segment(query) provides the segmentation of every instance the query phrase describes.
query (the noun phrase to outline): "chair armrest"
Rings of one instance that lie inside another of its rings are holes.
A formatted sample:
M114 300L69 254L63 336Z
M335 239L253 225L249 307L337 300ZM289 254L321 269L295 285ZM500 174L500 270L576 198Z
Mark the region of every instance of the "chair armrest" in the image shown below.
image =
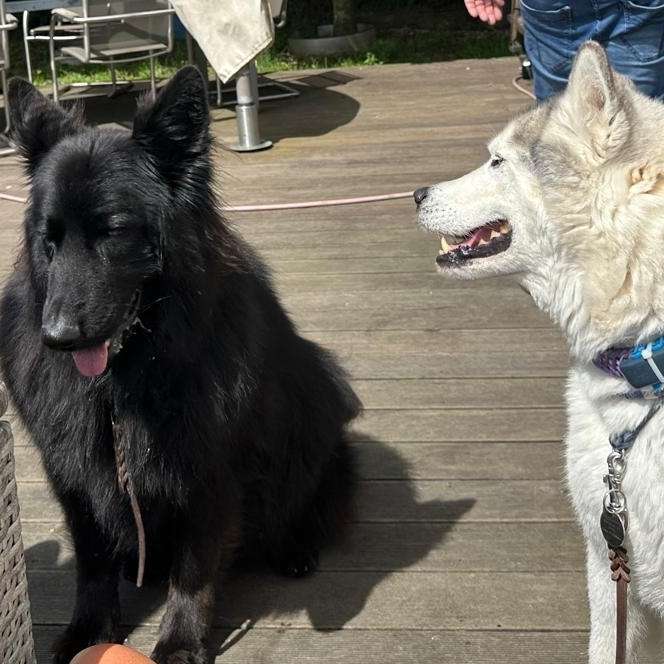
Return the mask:
M18 24L16 17L10 14L5 14L4 21L0 23L0 30L4 31L11 30L15 29Z
M52 14L64 20L75 22L82 18L80 14L74 11L64 8L57 8L52 10Z
M175 12L173 8L165 9L141 11L90 17L84 17L70 10L64 9L56 9L52 10L53 14L66 20L79 24L109 23L131 19L164 15L173 15Z
M64 25L60 24L56 24L55 29L56 31L65 32L71 34L78 34L82 32L84 26L78 25L72 25L68 24ZM47 36L50 31L50 26L46 25L38 26L29 29L29 34L32 36L37 36L41 34L46 34Z

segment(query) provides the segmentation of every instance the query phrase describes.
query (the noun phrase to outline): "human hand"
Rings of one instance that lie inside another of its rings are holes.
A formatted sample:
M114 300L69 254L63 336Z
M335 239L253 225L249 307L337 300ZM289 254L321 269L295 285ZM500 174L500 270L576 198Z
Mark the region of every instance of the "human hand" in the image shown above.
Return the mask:
M505 4L505 0L464 0L466 8L471 17L478 18L482 21L493 25L502 19L503 13L502 9Z

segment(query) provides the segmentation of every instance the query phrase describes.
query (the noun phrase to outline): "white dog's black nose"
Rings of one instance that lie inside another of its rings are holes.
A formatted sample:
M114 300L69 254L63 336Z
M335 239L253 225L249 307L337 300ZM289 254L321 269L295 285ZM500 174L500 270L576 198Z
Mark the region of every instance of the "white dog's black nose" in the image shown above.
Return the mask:
M416 204L419 205L422 203L427 196L429 192L429 187L423 187L418 189L414 193L414 199Z

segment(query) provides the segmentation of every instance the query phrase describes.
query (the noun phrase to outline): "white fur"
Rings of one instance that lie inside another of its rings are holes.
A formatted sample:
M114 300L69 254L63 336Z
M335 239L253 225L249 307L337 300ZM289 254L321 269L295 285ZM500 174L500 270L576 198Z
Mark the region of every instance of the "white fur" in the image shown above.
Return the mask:
M573 360L567 389L568 427L566 438L567 480L572 503L586 539L591 628L589 663L612 664L615 656L615 586L610 579L607 548L599 528L610 434L637 426L646 415L653 402L621 398L629 388L625 380L610 377L593 366L592 360L599 352L616 345L629 345L664 334L664 105L641 96L627 80L612 72L601 47L589 42L578 55L567 91L559 98L514 120L488 147L492 157L501 156L505 161L496 167L488 163L458 180L434 185L419 210L420 223L433 232L461 235L496 219L508 219L513 229L512 245L503 253L440 269L448 277L470 279L499 274L517 274L540 308L547 312L565 333ZM628 456L628 467L623 485L630 517L627 547L633 571L629 594L628 644L630 663L636 663L649 649L664 661L664 407L646 426Z

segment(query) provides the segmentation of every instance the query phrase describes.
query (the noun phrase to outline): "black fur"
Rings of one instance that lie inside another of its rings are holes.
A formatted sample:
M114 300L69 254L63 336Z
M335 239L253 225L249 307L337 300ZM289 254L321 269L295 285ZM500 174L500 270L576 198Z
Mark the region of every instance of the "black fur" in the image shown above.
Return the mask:
M361 407L332 355L298 335L274 293L265 266L221 218L213 195L206 85L193 67L179 71L154 103L141 103L132 134L94 129L52 105L25 81L12 80L8 93L15 133L32 178L32 196L25 218L25 247L3 295L0 326L0 357L4 376L19 412L40 452L55 494L65 510L77 556L77 596L72 622L55 647L55 662L63 664L87 645L115 639L119 615L118 580L123 564L135 569L136 533L127 497L117 489L111 415L128 440L128 463L146 525L148 544L147 571L169 574L170 596L153 658L160 664L204 664L216 576L242 551L260 555L284 573L296 576L313 571L320 548L350 517L354 473L345 428ZM114 339L107 371L93 379L78 374L70 352L93 346Z

